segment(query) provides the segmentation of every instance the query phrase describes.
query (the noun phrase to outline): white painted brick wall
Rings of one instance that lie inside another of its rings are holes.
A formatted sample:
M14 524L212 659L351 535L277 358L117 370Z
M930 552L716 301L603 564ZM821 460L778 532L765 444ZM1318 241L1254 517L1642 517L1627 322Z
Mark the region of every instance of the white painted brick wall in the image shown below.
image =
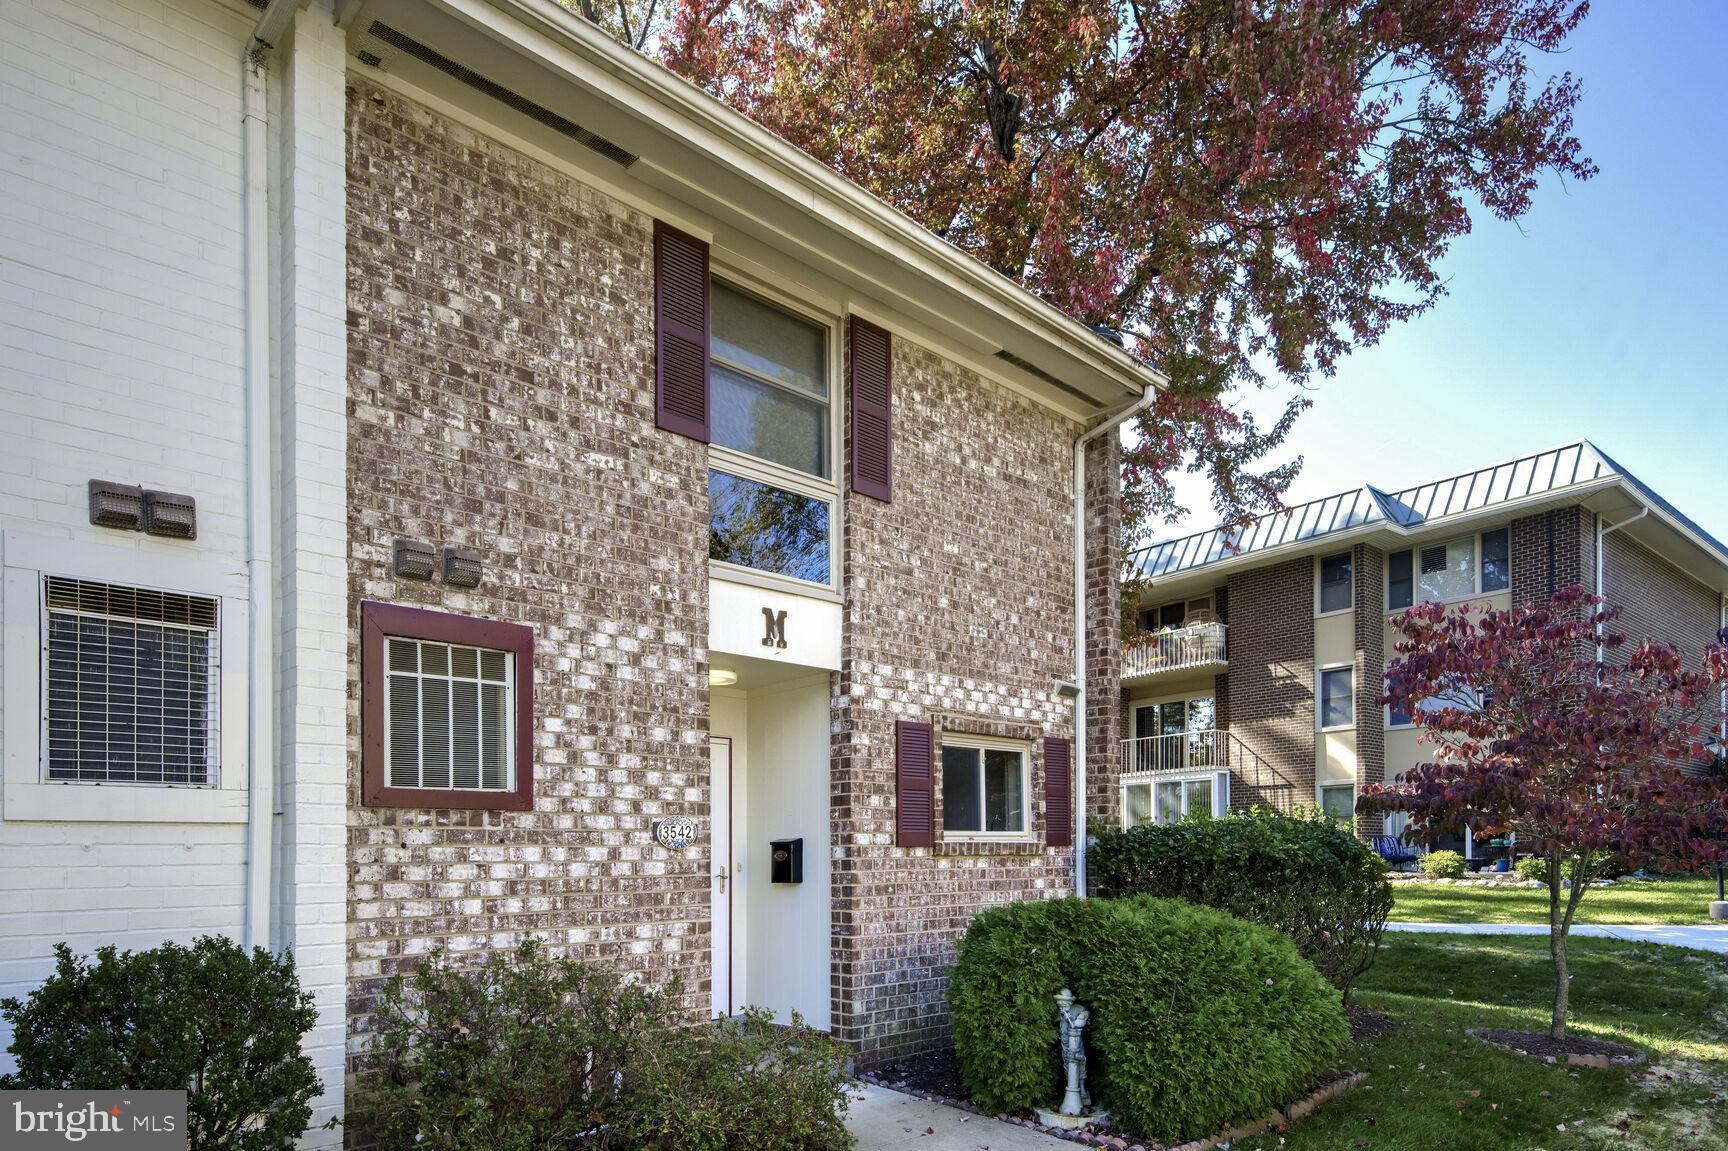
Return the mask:
M249 29L244 16L204 0L10 0L0 7L0 527L231 562L244 550L239 54ZM51 945L62 939L83 952L108 942L136 948L206 932L241 933L245 856L242 826L20 822L0 821L0 995L25 993L51 968ZM199 539L176 544L94 528L87 524L85 483L95 477L193 494L198 499ZM0 709L0 725L36 723L29 707Z

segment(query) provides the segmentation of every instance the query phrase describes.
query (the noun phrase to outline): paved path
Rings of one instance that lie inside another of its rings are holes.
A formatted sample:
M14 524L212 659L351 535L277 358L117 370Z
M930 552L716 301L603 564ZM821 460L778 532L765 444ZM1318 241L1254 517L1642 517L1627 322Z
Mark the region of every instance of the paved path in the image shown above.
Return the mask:
M919 1099L875 1085L862 1084L848 1109L847 1126L856 1137L858 1151L898 1151L903 1148L927 1151L1077 1151L1078 1145L1039 1131Z
M1728 925L1623 925L1577 924L1571 929L1571 936L1603 937L1626 940L1655 942L1728 954ZM1550 929L1548 924L1504 924L1397 922L1390 921L1385 925L1389 930L1490 935L1547 935Z

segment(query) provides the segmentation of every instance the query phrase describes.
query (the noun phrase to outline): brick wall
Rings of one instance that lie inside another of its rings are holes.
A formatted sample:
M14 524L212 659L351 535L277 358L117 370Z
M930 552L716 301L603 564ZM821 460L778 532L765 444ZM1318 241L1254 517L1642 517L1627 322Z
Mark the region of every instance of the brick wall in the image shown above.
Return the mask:
M1314 581L1312 556L1302 557L1235 575L1228 578L1229 628L1228 722L1232 733L1232 806L1263 802L1287 809L1294 804L1315 801Z
M855 1046L864 1065L946 1042L948 1022L944 996L954 941L975 912L993 904L1066 894L1071 888L1072 850L1017 846L940 844L933 850L894 847L894 723L898 718L928 720L938 728L1026 739L1073 734L1072 704L1056 696L1055 681L1072 677L1071 445L1079 427L901 338L894 341L895 479L893 504L852 497L845 526L846 603L842 669L836 683L833 771L835 1033ZM1042 764L1033 756L1033 823L1042 828Z
M1714 642L1721 625L1721 596L1678 569L1622 532L1612 532L1603 538L1604 598L1622 607L1622 614L1610 628L1628 637L1628 643L1618 651L1622 661L1642 640L1653 639L1679 648L1689 668L1697 671L1703 651ZM1720 720L1721 693L1712 691L1706 696L1706 713L1701 722L1713 729Z
M707 800L707 519L704 445L654 429L651 221L641 213L352 75L348 87L349 348L349 946L351 1051L365 1031L378 981L436 947L466 956L540 932L555 946L654 975L682 971L692 1012L707 1008L709 948L705 846L674 857L649 845L649 822L668 805L701 819ZM533 625L535 808L517 814L359 806L357 607L369 598ZM478 549L487 575L472 592L391 577L390 544L397 535Z
M1086 595L1087 811L1113 825L1119 821L1122 726L1125 722L1121 686L1121 445L1119 433L1113 432L1100 436L1087 446L1085 474Z
M1352 576L1354 643L1354 705L1357 767L1356 780L1358 796L1364 785L1383 783L1385 775L1385 740L1384 713L1378 701L1384 690L1385 656L1385 553L1375 547L1356 545L1352 552ZM1379 835L1384 827L1382 815L1358 815L1355 826L1359 836Z
M1557 591L1576 583L1593 590L1595 577L1595 516L1584 507L1570 506L1515 520L1511 523L1511 591L1513 604L1546 601Z

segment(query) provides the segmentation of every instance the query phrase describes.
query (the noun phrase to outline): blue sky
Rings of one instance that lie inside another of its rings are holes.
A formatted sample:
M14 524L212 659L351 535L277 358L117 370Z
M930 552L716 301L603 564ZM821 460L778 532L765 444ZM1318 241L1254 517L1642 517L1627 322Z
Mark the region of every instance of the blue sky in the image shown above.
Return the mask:
M1728 5L1717 0L1658 0L1650 4L1599 0L1564 54L1545 58L1549 71L1571 71L1585 82L1576 131L1601 174L1582 184L1546 180L1531 212L1516 226L1477 213L1475 231L1456 244L1442 266L1450 294L1423 317L1391 330L1378 346L1352 354L1332 378L1319 381L1285 455L1303 454L1306 467L1286 498L1294 503L1366 483L1392 489L1564 442L1588 437L1719 539L1728 540L1728 186L1728 119L1716 89L1728 36ZM1154 539L1214 523L1203 480L1183 476L1178 490L1191 515L1178 527L1159 526ZM1288 387L1273 390L1255 410L1277 410Z

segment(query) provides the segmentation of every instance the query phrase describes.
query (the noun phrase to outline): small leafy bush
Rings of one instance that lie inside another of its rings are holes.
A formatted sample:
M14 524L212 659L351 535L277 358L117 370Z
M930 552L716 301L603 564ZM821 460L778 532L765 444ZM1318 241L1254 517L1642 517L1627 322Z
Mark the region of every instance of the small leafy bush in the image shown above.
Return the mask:
M1420 866L1423 874L1433 878L1457 879L1463 876L1465 869L1465 858L1456 851L1446 850L1433 850L1421 857Z
M75 1089L188 1090L188 1144L192 1151L287 1151L307 1129L320 1083L300 1044L316 1019L311 997L300 989L291 956L246 949L223 937L202 937L187 947L170 942L143 952L122 952L111 946L96 950L93 963L62 944L55 945L56 971L24 1000L0 1000L0 1015L15 1028L11 1048L19 1070L0 1078L0 1090Z
M1088 1085L1098 1103L1135 1135L1175 1142L1215 1133L1231 1122L1257 1118L1309 1089L1349 1035L1339 995L1279 932L1180 901L1137 897L1021 902L992 909L974 919L962 940L949 994L957 1056L974 1102L991 1111L1017 1112L1058 1103L1063 1080L1054 994L1067 986L1088 1009Z
M1088 851L1097 894L1111 898L1142 894L1202 904L1281 931L1347 998L1354 980L1373 965L1394 898L1382 858L1343 826L1328 819L1315 808L1289 814L1258 807L1247 813L1221 818L1105 831Z
M1516 860L1513 866L1516 874L1523 880L1544 883L1548 882L1549 870L1548 861L1545 857L1533 856L1524 856Z
M430 1151L538 1151L549 1148L720 1151L737 1146L780 1151L839 1151L852 1145L842 1121L846 1101L843 1046L797 1021L781 1029L766 1012L751 1011L738 1021L691 1024L682 1009L676 981L654 990L577 959L549 957L530 939L511 954L495 954L481 965L460 969L435 953L409 979L395 978L384 987L372 1040L349 1112L349 1124L385 1151L414 1148Z

